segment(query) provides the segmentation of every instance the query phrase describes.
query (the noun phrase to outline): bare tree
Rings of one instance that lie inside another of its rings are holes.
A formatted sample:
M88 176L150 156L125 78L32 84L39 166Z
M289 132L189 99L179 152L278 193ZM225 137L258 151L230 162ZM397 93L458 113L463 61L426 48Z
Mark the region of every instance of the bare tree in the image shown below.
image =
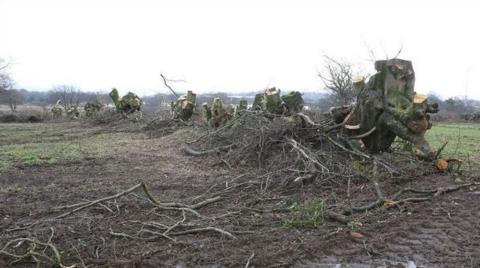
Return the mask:
M0 57L0 103L4 104L8 104L12 112L16 111L17 106L25 101L24 92L14 89L13 90L14 82L8 71L10 64Z
M0 58L0 94L3 92L5 92L13 87L14 82L9 73L7 72L9 65L4 59Z
M15 89L9 89L2 92L4 93L0 95L0 103L9 105L10 108L12 112L15 112L18 105L23 104L25 99L23 92Z
M82 101L82 96L81 91L77 88L73 86L69 85L61 85L55 87L51 90L49 92L49 98L50 102L54 103L60 100L60 106L61 104L64 108L66 110L71 108L75 108L79 106L81 101Z
M349 104L355 100L356 94L352 84L353 73L353 69L350 63L338 61L328 56L324 56L325 58L324 70L318 73L326 88L334 98L337 105L344 105Z

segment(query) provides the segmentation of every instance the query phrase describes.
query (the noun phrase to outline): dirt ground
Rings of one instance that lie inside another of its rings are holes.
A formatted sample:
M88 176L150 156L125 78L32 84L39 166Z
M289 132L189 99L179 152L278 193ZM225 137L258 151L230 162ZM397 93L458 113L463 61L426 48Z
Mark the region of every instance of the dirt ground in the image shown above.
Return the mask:
M331 204L367 204L375 199L368 181L357 177L342 181L316 181L306 184L282 184L282 173L264 174L248 166L231 167L215 155L189 157L182 152L185 142L193 138L192 130L182 130L168 136L159 136L139 131L125 131L120 128L94 127L75 122L52 124L0 125L0 134L15 130L16 135L1 136L0 145L5 154L0 158L4 163L0 173L0 247L5 251L18 253L27 251L30 245L25 242L3 248L10 241L20 238L34 238L44 242L48 241L58 249L62 265L81 267L374 267L480 267L480 186L470 186L437 196L426 202L406 202L352 215L349 225L328 220L317 226L289 227L284 224L291 214L291 205L310 200L324 199L326 208ZM386 194L392 194L402 188L431 189L480 181L477 171L460 176L425 168L407 179L385 178L380 184ZM153 196L162 202L175 202L193 204L218 196L219 200L201 207L192 212L184 210L164 209L154 206L140 188L128 194L86 208L60 218L56 217L77 207L58 209L60 207L110 196L128 189L143 181ZM0 267L35 267L36 263L30 256L15 263L16 258L0 253ZM207 230L189 233L173 232L167 238L159 231L180 222L184 231L211 227ZM50 149L51 155L35 155L38 146ZM52 257L52 249L40 246L37 251ZM30 150L34 157L20 150ZM43 262L39 267L50 267ZM230 236L217 230L227 231Z

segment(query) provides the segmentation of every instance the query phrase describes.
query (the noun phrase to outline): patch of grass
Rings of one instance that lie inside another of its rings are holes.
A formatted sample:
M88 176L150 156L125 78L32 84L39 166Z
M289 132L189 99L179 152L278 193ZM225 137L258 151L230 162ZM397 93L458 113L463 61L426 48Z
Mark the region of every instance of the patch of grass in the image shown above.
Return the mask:
M15 123L10 124L1 124L0 133L0 145L4 145L29 142L54 142L59 141L63 139L65 135L69 130L68 125L62 124L47 124L41 123L37 124Z
M100 135L90 136L86 135L75 139L71 139L62 134L69 130L64 125L61 129L59 125L50 124L51 130L42 125L38 128L34 128L29 124L14 124L0 130L0 138L6 137L7 143L0 143L0 172L17 166L36 166L54 164L60 162L81 160L87 158L104 155L102 148L107 146L103 144L106 138Z
M61 159L67 159L66 155L72 153L68 150L65 150L63 144L37 143L30 143L28 144L16 145L2 146L2 150L0 153L0 162L4 164L0 166L0 170L9 168L13 166L36 166L55 163Z
M10 163L8 161L2 160L0 158L0 171L8 169L10 167Z
M20 167L29 166L38 166L97 159L111 155L122 154L128 154L136 144L133 138L135 134L115 132L103 133L96 133L91 129L84 127L78 122L68 122L70 123L28 124L1 124L0 131L0 172Z
M0 155L4 155L11 159L16 160L14 161L19 161L29 166L39 165L43 164L43 159L41 159L32 151L24 148L18 147L14 147L10 150L4 150Z
M434 124L431 130L427 131L426 137L433 149L437 149L448 141L448 143L442 153L444 158L452 158L467 159L480 164L480 124L441 123L439 124Z
M325 221L323 214L324 208L324 204L323 200L319 199L312 199L314 200L309 200L302 203L294 203L290 208L290 212L287 218L282 220L282 225L288 228L293 229L309 227L318 227L324 225Z

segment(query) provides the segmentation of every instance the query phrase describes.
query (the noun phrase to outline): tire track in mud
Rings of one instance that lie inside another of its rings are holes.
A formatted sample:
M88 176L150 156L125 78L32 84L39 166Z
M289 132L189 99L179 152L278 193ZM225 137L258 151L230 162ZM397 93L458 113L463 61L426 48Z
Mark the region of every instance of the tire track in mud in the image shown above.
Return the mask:
M384 257L399 261L412 260L420 267L480 267L480 210L477 206L480 202L480 194L462 191L449 196L445 196L436 202L420 204L416 204L413 210L404 220L400 220L388 227L391 238L384 240Z
M335 267L349 267L353 268L376 267L480 267L480 207L480 192L462 191L438 197L431 202L412 204L404 207L405 211L394 220L385 222L377 228L372 227L365 230L368 236L364 244L358 241L352 241L347 234L341 235L332 241L327 242L329 250L317 253L324 256L314 261L297 263L295 267L314 267L318 268Z

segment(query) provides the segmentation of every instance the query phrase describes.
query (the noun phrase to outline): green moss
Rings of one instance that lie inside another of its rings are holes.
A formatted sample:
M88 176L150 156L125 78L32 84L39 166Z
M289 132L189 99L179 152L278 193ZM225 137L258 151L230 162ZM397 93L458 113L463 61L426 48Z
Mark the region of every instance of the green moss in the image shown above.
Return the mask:
M117 89L115 88L113 88L109 95L111 98L117 110L121 110L122 108L121 106L119 94Z
M267 89L264 95L263 100L263 106L264 110L270 113L275 114L282 114L283 112L283 108L282 104L283 102L280 96L280 90L276 90L275 88L270 88L272 89Z
M297 91L293 91L281 97L287 108L290 113L297 113L302 111L304 104L303 98L301 93Z

